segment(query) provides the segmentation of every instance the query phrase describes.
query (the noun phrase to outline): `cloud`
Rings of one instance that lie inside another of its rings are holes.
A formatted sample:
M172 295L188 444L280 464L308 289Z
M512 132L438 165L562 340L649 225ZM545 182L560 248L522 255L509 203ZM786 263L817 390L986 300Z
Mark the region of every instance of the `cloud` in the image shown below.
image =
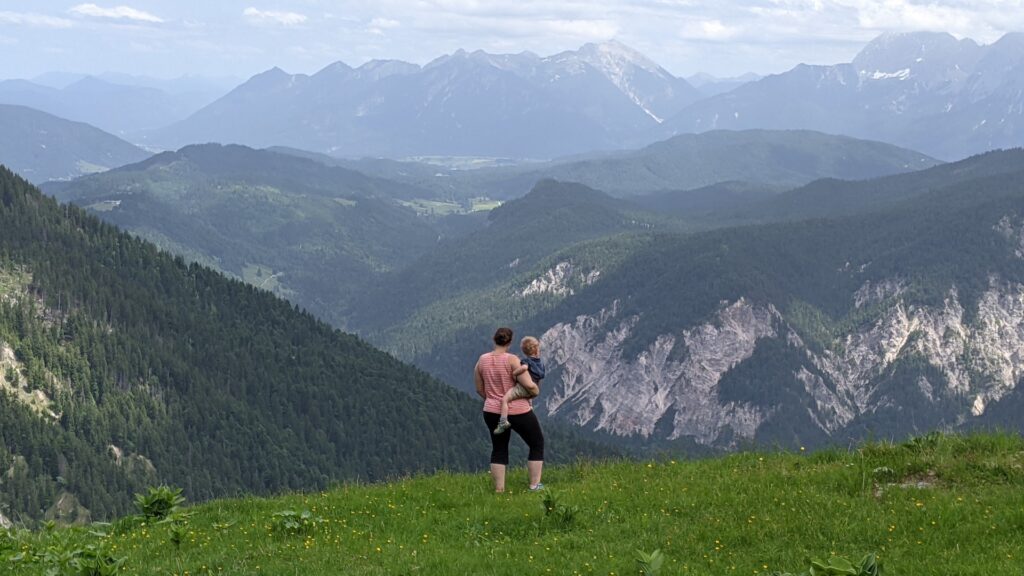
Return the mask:
M726 40L733 38L739 34L741 30L740 28L726 25L717 19L707 19L709 20L690 21L685 23L680 31L680 35L686 39L719 41Z
M384 34L386 30L392 29L400 27L401 23L397 20L387 18L377 17L371 20L367 28L367 31L373 34L380 35Z
M163 23L163 19L150 13L146 12L127 6L120 6L109 8L105 8L91 3L75 5L68 11L74 14L90 17L120 20L130 20L138 22L157 23Z
M55 28L60 29L71 28L74 24L71 20L34 13L25 13L5 11L0 11L0 23L47 28Z
M242 13L250 22L258 24L274 24L284 26L296 26L304 23L308 20L307 16L299 13L279 11L265 11L252 7L248 7Z

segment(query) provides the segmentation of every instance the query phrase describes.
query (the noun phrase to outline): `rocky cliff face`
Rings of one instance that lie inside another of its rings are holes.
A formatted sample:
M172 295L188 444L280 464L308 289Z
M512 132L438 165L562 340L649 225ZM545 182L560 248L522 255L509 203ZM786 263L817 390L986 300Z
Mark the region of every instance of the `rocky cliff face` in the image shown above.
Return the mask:
M987 406L1012 392L1024 373L1024 285L1004 283L993 277L977 305L977 313L969 323L956 288L951 288L941 306L919 306L906 303L903 283L897 279L864 286L854 294L853 308L878 307L873 320L818 347L810 347L773 304L758 304L744 298L722 304L710 321L658 336L648 347L632 358L622 352L640 317L622 317L617 301L598 313L553 326L542 337L545 354L556 375L544 401L549 412L583 426L625 436L691 438L703 445L730 445L741 439L752 439L781 406L722 399L719 383L725 375L753 355L757 347L773 339L796 353L790 374L801 388L808 421L828 436L840 433L855 420L883 408L900 410L907 394L894 394L885 382L899 361L914 360L932 369L898 385L911 388L910 395L942 412L945 420L963 424L983 416ZM781 386L779 382L765 381L764 387Z

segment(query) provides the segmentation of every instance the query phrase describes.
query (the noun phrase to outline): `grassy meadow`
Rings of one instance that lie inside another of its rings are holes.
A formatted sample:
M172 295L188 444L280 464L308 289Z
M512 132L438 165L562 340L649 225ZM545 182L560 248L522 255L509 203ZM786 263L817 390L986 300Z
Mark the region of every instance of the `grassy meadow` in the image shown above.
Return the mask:
M0 574L114 574L181 575L225 574L312 575L520 574L599 575L653 574L750 575L806 571L808 558L846 557L853 561L874 552L890 576L1020 574L1024 561L1024 441L1016 435L928 436L900 444L871 443L846 451L743 453L708 460L588 463L545 470L545 493L527 492L525 470L511 471L508 493L494 495L486 473L414 477L382 485L346 485L325 492L217 501L183 508L162 523L131 516L108 525L0 532ZM638 555L659 551L664 563L638 562Z

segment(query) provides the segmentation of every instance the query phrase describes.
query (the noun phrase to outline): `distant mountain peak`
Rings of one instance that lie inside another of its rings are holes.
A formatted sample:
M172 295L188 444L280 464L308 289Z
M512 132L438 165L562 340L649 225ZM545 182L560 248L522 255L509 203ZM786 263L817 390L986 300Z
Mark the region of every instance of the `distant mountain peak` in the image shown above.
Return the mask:
M866 45L857 55L852 62L857 70L871 74L877 72L887 73L904 69L913 64L929 60L969 58L980 48L973 40L967 38L959 40L949 33L939 32L917 31L919 32L887 32L877 37Z
M255 75L239 87L239 89L262 89L268 87L276 87L283 84L289 86L295 82L297 75L290 74L276 66L268 70Z
M326 66L316 73L314 76L318 77L326 75L333 75L337 74L348 75L353 71L353 68L347 64L341 61L337 61Z
M582 60L600 70L611 78L618 77L627 67L636 67L662 77L671 77L668 72L639 51L617 40L610 40L599 43L589 43L582 46L575 54Z

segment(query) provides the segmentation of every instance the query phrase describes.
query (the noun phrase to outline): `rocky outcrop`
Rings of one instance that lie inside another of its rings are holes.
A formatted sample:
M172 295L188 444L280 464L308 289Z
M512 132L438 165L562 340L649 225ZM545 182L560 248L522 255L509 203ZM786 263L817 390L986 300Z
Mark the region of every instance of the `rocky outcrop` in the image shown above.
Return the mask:
M17 401L39 415L54 421L58 420L60 415L53 410L54 403L43 390L29 390L23 374L24 366L17 358L13 348L0 339L0 393L5 392L9 394Z
M123 449L115 445L111 444L107 447L109 453L117 466L123 468L128 474L135 474L154 479L156 478L156 469L152 461L143 455L126 453Z
M721 376L752 354L759 339L777 336L775 326L781 317L773 307L756 307L744 299L723 307L712 321L679 333L660 336L633 360L622 356L621 345L631 334L637 318L619 318L616 304L593 317L581 316L572 324L558 324L543 335L542 342L552 362L561 368L561 381L546 402L549 413L562 415L579 424L621 435L651 436L658 422L667 415L671 418L670 438L690 436L705 444L714 443L726 426L739 436L751 436L764 418L764 412L756 407L744 404L718 402L715 392ZM687 352L683 360L672 360L672 353L681 342Z
M923 403L958 407L959 412L943 415L945 421L967 422L984 414L987 406L1011 393L1024 376L1024 285L1004 283L993 277L977 304L977 313L969 323L957 289L951 288L940 306L908 305L903 281L894 280L865 285L853 295L852 309L873 306L870 322L840 336L823 350L811 349L772 304L760 305L744 299L722 305L709 322L661 335L632 358L622 352L641 318L621 316L617 302L596 314L553 326L542 337L550 368L557 368L545 405L549 412L580 425L624 436L662 436L669 439L687 437L706 445L728 444L739 438L752 438L779 406L721 401L718 386L723 376L741 362L751 357L762 339L780 339L804 360L792 366L792 375L805 394L809 421L829 435L839 432L860 416L885 408L900 408L883 385L894 364L903 359L923 360L942 377L921 374L904 384L919 393Z
M63 525L84 525L88 524L92 521L91 512L80 503L76 496L67 491L63 491L56 497L52 506L50 506L44 515L44 520L56 522Z
M1005 214L993 228L996 231L1002 235L1011 245L1017 257L1024 259L1024 222L1018 221Z
M563 261L546 271L540 276L531 281L528 285L519 292L519 296L524 297L542 294L551 294L562 297L575 295L574 287L590 285L597 281L600 275L600 271L596 269L585 271L578 270L571 262Z

